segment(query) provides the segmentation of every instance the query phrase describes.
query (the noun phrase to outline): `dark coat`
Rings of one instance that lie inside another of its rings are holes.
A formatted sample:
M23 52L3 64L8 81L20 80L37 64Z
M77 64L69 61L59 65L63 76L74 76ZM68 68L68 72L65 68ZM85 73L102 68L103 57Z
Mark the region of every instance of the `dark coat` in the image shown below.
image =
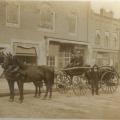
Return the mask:
M100 79L100 75L99 70L95 71L92 69L91 74L91 79L93 83L98 83Z
M72 67L75 66L83 66L83 57L81 56L73 56L71 59L70 63L70 67L71 65Z

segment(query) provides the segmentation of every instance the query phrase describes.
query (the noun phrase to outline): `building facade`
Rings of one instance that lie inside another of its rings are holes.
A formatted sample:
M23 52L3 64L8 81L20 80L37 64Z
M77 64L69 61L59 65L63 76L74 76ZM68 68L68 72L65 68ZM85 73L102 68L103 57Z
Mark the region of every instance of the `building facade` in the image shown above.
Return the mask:
M33 64L54 66L57 68L61 68L66 66L70 61L72 52L76 47L82 55L84 60L84 64L88 64L92 65L96 63L100 65L114 64L114 65L118 64L119 48L119 36L118 29L120 25L119 20L113 19L112 12L108 14L103 10L101 10L101 14L97 14L91 11L90 2L67 2L63 1L55 2L45 2L35 1L37 2L32 1L26 2L28 1L6 1L2 0L4 1L0 1L0 51L9 51L11 52L25 62L29 64Z
M75 48L73 47L78 47L82 53L86 61L85 57L87 57L88 45L88 40L87 36L88 32L88 17L89 3L87 2L69 2L71 3L65 2L37 2L31 1L27 2L23 1L16 2L18 1L0 1L0 15L0 47L1 51L2 51L6 50L11 52L15 55L16 55L25 62L30 63L38 64L38 65L42 64L46 64L52 66L59 67L59 68L64 66L68 64L70 61L71 55L71 51Z
M117 70L119 67L119 59L120 41L119 31L120 25L120 20L113 17L113 12L111 11L107 11L104 9L100 9L100 13L94 13L92 10L89 17L90 18L89 25L89 32L88 36L90 42L91 40L92 48L92 59L93 63L95 63L99 65L107 65L114 66Z

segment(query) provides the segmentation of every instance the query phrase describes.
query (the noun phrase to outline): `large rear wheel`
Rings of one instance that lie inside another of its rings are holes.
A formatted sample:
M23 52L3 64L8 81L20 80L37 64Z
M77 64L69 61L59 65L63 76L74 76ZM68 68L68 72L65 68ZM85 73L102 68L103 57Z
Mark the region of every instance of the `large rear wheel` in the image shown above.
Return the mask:
M119 83L119 78L117 73L115 72L109 71L107 71L102 75L101 80L100 82L102 91L106 93L112 93L116 91L118 87Z

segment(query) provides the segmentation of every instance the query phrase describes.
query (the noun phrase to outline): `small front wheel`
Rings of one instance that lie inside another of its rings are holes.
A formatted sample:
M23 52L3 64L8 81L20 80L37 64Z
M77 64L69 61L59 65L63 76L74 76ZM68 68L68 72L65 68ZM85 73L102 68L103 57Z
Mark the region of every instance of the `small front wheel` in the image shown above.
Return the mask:
M81 77L83 76L73 76L73 82L72 80L73 84L72 82L72 87L74 94L78 96L79 95L85 95L87 91L86 81Z

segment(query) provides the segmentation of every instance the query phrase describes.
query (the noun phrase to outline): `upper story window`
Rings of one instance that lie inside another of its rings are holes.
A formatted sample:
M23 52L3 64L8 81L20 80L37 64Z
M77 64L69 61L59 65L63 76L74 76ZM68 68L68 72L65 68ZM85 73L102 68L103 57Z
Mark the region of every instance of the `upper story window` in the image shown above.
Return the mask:
M39 26L37 26L41 29L52 30L52 32L55 28L55 13L51 8L51 7L47 5L43 5L40 9L40 19Z
M68 16L68 29L69 33L74 34L76 34L77 30L77 18L76 14L72 13L72 14Z
M7 0L6 5L6 25L9 26L15 27L19 27L20 23L20 4L18 2L14 1L10 1L8 2Z
M105 32L104 45L105 48L109 48L109 32Z
M100 45L101 43L100 31L98 29L96 32L95 45Z
M117 38L118 37L114 36L113 41L113 45L116 50L117 47Z
M117 49L118 47L118 46L117 33L113 33L112 35L111 44L111 49Z

